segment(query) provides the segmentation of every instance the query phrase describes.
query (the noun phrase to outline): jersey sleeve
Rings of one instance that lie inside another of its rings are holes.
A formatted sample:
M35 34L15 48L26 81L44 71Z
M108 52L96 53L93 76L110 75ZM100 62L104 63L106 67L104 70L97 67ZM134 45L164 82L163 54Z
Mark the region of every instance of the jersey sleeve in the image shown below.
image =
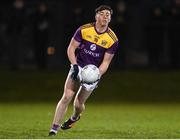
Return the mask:
M73 36L74 39L79 42L82 42L82 38L81 27L79 27L76 31L74 35Z
M117 52L118 48L119 44L118 46L118 41L117 41L109 48L108 48L106 52L111 54L115 54Z

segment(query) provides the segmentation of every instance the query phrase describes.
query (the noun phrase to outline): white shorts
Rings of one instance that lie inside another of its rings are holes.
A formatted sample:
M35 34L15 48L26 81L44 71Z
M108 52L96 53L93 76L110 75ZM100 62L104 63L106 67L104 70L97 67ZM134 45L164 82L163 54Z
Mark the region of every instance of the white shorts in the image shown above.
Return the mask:
M96 82L91 84L81 83L82 79L81 74L82 69L79 65L78 67L79 67L78 79L81 84L82 88L83 87L88 91L93 91L96 87L97 89L98 83L99 81ZM71 67L68 75L71 75L73 71L73 66L71 63Z

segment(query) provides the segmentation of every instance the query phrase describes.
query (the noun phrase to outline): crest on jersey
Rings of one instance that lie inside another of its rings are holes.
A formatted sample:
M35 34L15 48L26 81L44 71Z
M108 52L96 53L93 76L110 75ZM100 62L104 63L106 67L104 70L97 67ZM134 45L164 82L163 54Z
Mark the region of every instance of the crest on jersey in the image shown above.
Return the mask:
M99 37L95 35L94 37L94 41L97 42L98 42L99 38Z
M101 45L104 46L108 43L107 42L106 40L102 40Z
M94 41L97 42L98 42L98 38L94 38Z
M90 50L95 51L96 49L96 45L95 44L91 44L90 46Z

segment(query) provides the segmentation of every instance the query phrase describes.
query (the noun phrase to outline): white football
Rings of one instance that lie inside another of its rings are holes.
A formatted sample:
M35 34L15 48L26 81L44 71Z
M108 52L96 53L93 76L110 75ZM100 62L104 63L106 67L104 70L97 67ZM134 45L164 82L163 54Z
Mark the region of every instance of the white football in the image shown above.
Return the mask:
M82 82L91 84L92 83L96 82L100 77L100 73L98 68L94 65L93 64L89 64L87 65L82 68L81 74L82 78Z

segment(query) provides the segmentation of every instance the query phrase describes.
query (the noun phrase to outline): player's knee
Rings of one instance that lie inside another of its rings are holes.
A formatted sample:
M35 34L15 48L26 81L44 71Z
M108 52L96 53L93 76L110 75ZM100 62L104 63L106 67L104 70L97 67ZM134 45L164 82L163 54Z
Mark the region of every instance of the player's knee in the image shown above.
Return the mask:
M71 100L71 98L67 96L63 96L61 100L62 103L65 104L70 102Z
M73 96L75 92L73 89L68 88L64 90L64 94L68 96Z
M62 103L69 103L71 101L74 94L75 93L71 90L66 90L61 100Z
M84 103L82 103L77 100L74 102L74 107L77 109L81 109L82 110L83 109L84 111L85 107Z

